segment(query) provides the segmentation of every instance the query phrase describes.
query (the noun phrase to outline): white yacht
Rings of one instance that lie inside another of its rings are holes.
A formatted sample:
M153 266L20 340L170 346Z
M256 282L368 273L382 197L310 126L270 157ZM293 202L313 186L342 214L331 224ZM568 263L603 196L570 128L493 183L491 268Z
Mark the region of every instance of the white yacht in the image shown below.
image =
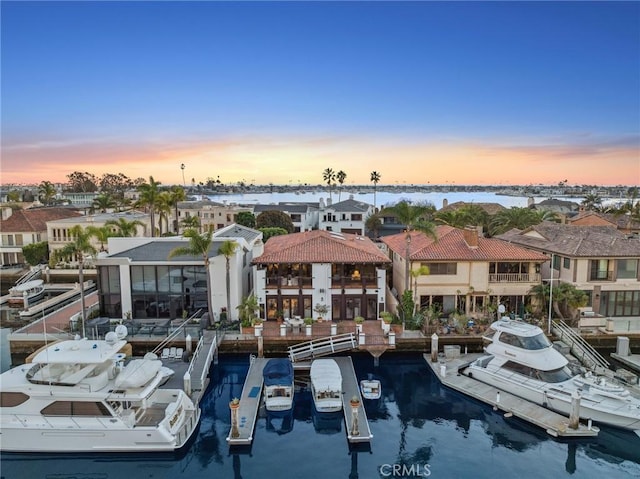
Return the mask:
M28 305L43 298L45 290L44 281L40 279L36 279L14 286L9 289L9 296L8 300L9 304L23 304L26 298Z
M342 407L342 376L338 365L334 359L314 359L311 365L310 377L311 381L311 389L315 407L318 412L334 412L341 411Z
M595 376L590 373L574 375L568 367L568 360L554 348L544 333L539 327L519 321L509 320L501 320L493 323L483 338L486 343L485 350L487 354L472 362L462 373L500 389L568 416L571 410L572 394L577 391L580 395L580 417L609 425L634 431L640 436L640 399L628 389L608 378Z
M16 367L0 375L0 449L4 452L128 452L174 451L185 445L197 429L201 411L181 389L160 389L160 384L167 379L166 369L158 359L149 358L132 360L125 364L125 355L121 352L127 343L123 336L110 331L103 340L68 340L50 344L35 355L30 363Z
M294 375L292 363L288 358L273 358L268 361L263 370L264 390L265 406L267 411L286 411L291 410L293 406L294 390Z

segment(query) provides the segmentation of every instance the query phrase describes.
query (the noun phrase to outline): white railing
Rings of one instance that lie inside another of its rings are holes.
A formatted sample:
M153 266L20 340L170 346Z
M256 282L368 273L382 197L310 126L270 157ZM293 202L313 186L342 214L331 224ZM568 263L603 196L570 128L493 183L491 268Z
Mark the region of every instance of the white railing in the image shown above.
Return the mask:
M528 274L530 273L490 273L489 276L489 282L499 282L497 283L506 282L518 283L525 282L540 282L540 274L538 273Z
M354 333L347 333L339 335L315 340L299 344L289 347L289 357L292 362L299 360L317 357L331 354L339 351L343 351L356 348L357 342Z
M184 387L185 392L190 396L193 390L202 390L208 370L207 365L210 365L218 345L218 340L217 335L214 335L211 345L207 351L207 355L202 364L206 365L202 369L199 376L193 377L194 368L197 363L201 353L204 348L205 340L205 336L201 337L195 349L189 365L183 377Z
M553 321L553 331L560 339L568 345L572 353L585 367L598 371L601 368L605 370L609 368L609 362L601 355L585 340L562 321Z

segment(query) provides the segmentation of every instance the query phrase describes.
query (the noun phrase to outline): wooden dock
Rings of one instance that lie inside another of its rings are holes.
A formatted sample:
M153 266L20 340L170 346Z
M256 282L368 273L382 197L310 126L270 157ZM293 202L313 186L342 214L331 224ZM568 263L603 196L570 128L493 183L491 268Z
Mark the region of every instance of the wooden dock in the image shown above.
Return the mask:
M269 358L262 358L252 357L249 369L243 386L238 413L238 419L237 428L234 427L232 418L232 426L226 439L229 445L249 445L252 443L254 430L262 395L263 383L263 370Z
M337 357L333 358L339 366L342 377L342 393L343 412L347 434L347 438L350 443L357 443L370 442L373 436L370 430L362 397L361 396L359 385L352 361L350 356L345 357ZM359 405L357 409L358 419L358 426L357 431L352 431L352 424L353 416L352 407L350 401L352 397L357 397L359 401Z
M515 416L542 428L549 434L555 437L592 437L597 435L600 430L596 427L589 428L581 423L577 429L569 428L569 421L567 417L504 391L458 373L459 369L477 358L480 354L468 354L456 359L444 360L440 358L439 362L432 363L429 355L425 354L424 359L442 384L490 405L505 412L505 417ZM440 373L443 365L446 369L444 376Z

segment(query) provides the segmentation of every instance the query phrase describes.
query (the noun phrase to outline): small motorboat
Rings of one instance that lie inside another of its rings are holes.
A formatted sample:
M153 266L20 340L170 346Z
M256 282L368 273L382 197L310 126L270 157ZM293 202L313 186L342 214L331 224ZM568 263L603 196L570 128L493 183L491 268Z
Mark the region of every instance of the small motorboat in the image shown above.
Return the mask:
M364 399L375 400L381 398L381 382L378 380L370 377L367 379L360 381L360 388L362 395Z

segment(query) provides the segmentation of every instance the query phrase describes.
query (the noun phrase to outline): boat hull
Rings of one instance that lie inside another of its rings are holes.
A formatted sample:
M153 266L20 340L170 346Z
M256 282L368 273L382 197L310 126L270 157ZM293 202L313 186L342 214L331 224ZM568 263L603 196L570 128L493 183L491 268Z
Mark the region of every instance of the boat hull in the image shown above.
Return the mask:
M579 390L570 383L561 383L553 384L522 378L518 381L505 377L500 376L482 367L469 366L464 372L466 375L504 391L567 416L571 414L572 402L572 392ZM629 404L623 404L620 400L617 408L603 398L594 397L587 394L581 394L579 417L584 420L590 420L603 424L630 430L637 432L640 428L640 409ZM603 404L611 405L611 410L602 409Z

